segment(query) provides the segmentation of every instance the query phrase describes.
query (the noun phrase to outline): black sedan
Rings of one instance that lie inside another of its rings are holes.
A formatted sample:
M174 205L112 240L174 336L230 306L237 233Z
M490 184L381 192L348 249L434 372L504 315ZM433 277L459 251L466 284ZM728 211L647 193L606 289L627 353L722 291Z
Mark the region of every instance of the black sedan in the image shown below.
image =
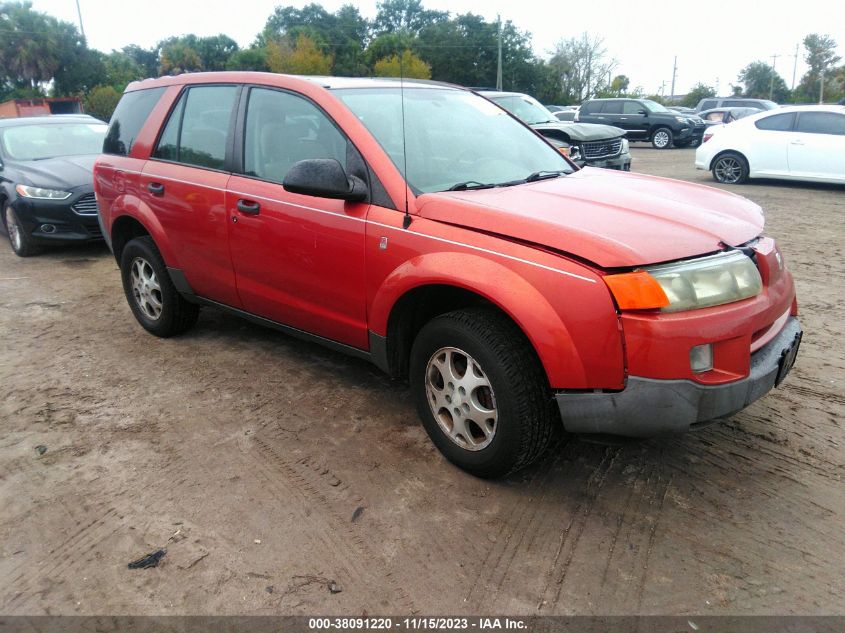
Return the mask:
M97 206L93 191L92 167L101 150L107 127L103 122L85 115L60 115L0 120L0 207L2 211L2 222L14 252L23 257L36 253L40 246L52 243L81 242L102 239L97 216Z

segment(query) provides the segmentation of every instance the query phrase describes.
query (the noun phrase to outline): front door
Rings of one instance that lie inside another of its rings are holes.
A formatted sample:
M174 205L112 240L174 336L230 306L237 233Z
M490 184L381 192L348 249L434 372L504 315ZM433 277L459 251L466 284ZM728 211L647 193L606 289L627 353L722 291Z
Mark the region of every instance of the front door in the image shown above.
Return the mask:
M335 158L346 168L348 153L356 151L324 112L305 97L283 90L255 87L250 90L243 122L242 173L231 176L226 196L232 261L242 305L249 312L336 341L362 349L368 346L365 300L364 254L365 220L369 205L295 194L285 191L281 183L290 167L300 160L319 158Z

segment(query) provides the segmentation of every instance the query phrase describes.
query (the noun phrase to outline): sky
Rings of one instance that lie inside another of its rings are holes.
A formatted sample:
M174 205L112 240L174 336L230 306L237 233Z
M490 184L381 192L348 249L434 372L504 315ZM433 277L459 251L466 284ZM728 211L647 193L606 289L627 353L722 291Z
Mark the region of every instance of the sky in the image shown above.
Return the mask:
M583 31L603 39L609 55L618 62L614 74L625 74L631 79L630 88L642 87L645 92L671 94L674 58L678 56L674 94L684 94L699 81L715 87L719 94L728 94L742 67L758 59L773 64L788 86L792 86L796 47L808 33L829 34L838 44L838 54L845 60L845 0L803 0L799 3L771 0L764 2L695 2L688 0L649 2L626 0L605 0L594 3L571 0L486 0L482 3L466 0L422 0L425 8L461 13L474 12L493 22L497 15L531 34L535 54L547 60L559 39L579 36ZM166 37L191 33L203 36L223 33L247 47L261 30L276 5L303 7L308 1L232 0L144 0L135 7L122 0L78 0L89 46L107 52L133 43L148 48ZM76 0L33 0L33 8L78 24ZM377 0L361 0L354 3L365 18L375 17ZM350 0L324 0L320 3L331 13ZM799 47L796 72L796 84L804 72L803 47Z

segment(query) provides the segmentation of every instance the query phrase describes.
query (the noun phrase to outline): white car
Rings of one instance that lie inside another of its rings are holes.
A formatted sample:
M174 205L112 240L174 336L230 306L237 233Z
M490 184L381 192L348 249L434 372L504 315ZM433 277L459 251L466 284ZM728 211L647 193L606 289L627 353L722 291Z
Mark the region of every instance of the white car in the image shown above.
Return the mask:
M715 126L705 132L702 145L696 151L695 165L697 169L712 171L715 181L737 185L751 178L771 178L845 184L845 106L821 106L796 106L764 111L725 125Z

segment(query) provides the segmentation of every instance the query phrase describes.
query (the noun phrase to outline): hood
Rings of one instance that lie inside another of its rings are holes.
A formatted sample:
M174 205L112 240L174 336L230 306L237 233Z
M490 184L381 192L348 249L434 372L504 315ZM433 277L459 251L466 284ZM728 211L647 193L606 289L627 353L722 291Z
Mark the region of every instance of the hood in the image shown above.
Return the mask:
M25 184L51 189L68 190L87 185L93 186L93 166L98 155L81 155L45 159L34 161L17 161L13 164L27 182Z
M543 130L559 130L565 133L574 141L593 141L609 139L619 137L625 135L625 130L614 126L599 124L567 122L561 121L535 124L530 127L542 133Z
M723 244L738 246L760 235L764 222L761 208L745 198L710 187L662 178L588 167L567 176L516 186L473 191L424 194L417 199L418 213L425 218L507 236L559 250L607 268L623 268L676 260L710 253L723 249Z

